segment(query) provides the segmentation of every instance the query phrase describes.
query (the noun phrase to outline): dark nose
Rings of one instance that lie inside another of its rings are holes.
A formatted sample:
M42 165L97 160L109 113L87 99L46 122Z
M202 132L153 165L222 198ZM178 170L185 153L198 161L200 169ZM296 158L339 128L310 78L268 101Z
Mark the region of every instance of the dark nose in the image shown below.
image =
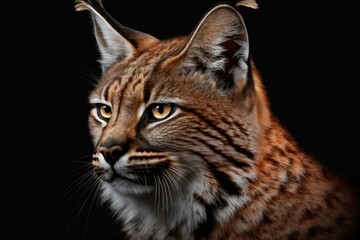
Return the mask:
M117 160L124 154L124 151L122 147L118 145L114 145L114 146L108 148L104 147L102 147L100 148L100 152L103 156L105 159L105 161L111 165L114 165Z

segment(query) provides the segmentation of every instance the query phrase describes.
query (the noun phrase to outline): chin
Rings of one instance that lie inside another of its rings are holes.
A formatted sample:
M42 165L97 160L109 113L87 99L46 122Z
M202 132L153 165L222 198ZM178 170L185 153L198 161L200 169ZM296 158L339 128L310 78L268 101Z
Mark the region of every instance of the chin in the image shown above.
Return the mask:
M105 197L111 195L117 195L130 197L132 196L134 197L153 193L154 189L154 187L152 186L148 186L140 184L126 180L120 179L116 179L111 182L102 181L103 191L103 196Z

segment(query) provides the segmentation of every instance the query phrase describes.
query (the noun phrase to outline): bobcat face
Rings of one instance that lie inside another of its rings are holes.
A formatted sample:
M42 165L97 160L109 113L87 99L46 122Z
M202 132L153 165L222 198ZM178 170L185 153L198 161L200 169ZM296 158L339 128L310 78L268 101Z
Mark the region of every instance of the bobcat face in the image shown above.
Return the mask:
M92 137L96 146L93 161L96 172L106 181L110 182L118 192L130 194L148 192L152 192L156 179L172 176L171 183L181 176L186 176L192 171L183 163L179 159L183 158L194 161L187 153L187 144L176 144L176 139L181 138L187 139L185 132L186 125L180 123L188 120L180 106L186 103L180 98L179 93L175 86L179 85L175 72L171 75L163 76L159 73L163 67L158 65L164 60L160 54L156 60L153 55L161 49L150 52L144 53L139 57L125 64L115 65L101 81L98 88L91 94L90 101L93 105L89 120ZM169 172L173 172L170 176Z
M201 155L195 153L200 152L205 155L211 153L207 145L211 144L215 147L221 149L226 142L223 136L213 130L206 130L208 120L199 121L199 114L203 114L207 118L230 115L236 106L229 90L219 88L214 76L196 71L189 71L186 67L173 62L169 63L166 61L179 51L179 47L183 47L183 40L161 44L126 63L120 63L113 66L100 82L98 88L94 90L90 97L90 101L93 106L89 119L91 133L96 147L93 157L93 164L96 172L104 180L108 182L120 193L133 194L148 193L154 191L156 181L164 182L175 188L190 181L195 172L201 172L201 168L205 168ZM206 132L209 136L201 138L196 134L200 131ZM219 139L209 139L215 135Z

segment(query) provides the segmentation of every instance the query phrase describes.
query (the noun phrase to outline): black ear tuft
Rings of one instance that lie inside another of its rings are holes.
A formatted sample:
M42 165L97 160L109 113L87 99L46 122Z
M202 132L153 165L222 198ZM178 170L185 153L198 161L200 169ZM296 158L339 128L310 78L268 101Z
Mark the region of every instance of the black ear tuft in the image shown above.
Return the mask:
M99 61L102 67L103 72L107 70L111 66L116 63L135 55L137 52L146 50L149 47L159 42L157 38L142 32L134 30L123 25L116 21L103 7L101 0L76 0L75 10L80 11L87 10L91 12L94 27L94 31L99 50L101 54L101 58Z

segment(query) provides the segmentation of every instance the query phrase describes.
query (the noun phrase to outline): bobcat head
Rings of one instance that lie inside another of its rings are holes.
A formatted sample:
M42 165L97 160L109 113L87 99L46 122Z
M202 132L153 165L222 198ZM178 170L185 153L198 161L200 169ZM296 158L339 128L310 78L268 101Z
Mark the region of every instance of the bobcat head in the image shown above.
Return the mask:
M76 10L90 10L93 19L95 36L101 55L100 63L102 67L103 75L96 88L90 95L90 102L93 106L89 119L90 131L95 147L93 162L95 169L108 186L121 194L145 194L154 193L158 179L168 185L169 192L178 191L193 181L194 176L201 175L202 169L215 164L220 170L222 165L227 166L229 162L222 159L231 159L234 165L244 168L251 168L254 156L257 152L257 134L260 124L256 119L260 112L256 104L255 82L251 69L248 35L242 17L236 9L226 4L219 4L209 11L190 35L166 40L160 40L150 35L122 25L112 18L103 7L100 1L77 1ZM232 181L230 176L225 180L228 184ZM244 182L243 178L236 178L239 183ZM239 127L243 132L238 132Z

